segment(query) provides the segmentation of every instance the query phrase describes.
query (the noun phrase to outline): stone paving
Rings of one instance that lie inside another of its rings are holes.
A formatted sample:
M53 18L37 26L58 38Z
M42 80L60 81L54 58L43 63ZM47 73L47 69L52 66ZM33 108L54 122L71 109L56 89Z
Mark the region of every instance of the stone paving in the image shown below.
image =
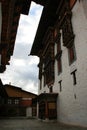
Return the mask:
M33 119L0 119L0 130L87 130L87 128L83 128L79 127L71 126L60 124L57 122L44 122L39 120Z

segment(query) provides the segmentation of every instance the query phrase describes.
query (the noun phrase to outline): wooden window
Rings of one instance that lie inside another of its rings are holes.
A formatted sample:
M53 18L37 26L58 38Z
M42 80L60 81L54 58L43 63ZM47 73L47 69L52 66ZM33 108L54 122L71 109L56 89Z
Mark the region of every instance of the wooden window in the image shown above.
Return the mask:
M66 0L63 5L62 8L62 10L60 14L60 23L62 31L63 41L63 45L68 48L72 46L74 42L74 38L75 36L73 32L72 19L72 12L71 12L69 0Z
M58 73L59 75L62 71L62 68L61 57L58 59L58 64L57 62L58 66Z
M48 84L52 81L53 77L53 72L52 74L53 68L51 60L46 67L45 69L44 76L44 85Z
M53 58L54 54L54 47L50 45L48 49L47 50L46 55L45 53L44 64L44 87L47 83L48 86L52 84L51 83L54 81L54 62Z
M71 65L76 59L75 46L74 45L72 46L69 48L68 47L69 59L69 64Z
M15 99L15 103L14 101L15 104L19 104L19 99Z
M8 99L8 104L12 104L12 100L10 99Z
M62 65L61 56L62 52L61 47L61 41L60 40L61 34L59 33L58 37L56 43L57 41L57 52L56 57L57 61L58 73L59 75L62 71Z
M77 0L70 0L70 8L73 8L74 5Z

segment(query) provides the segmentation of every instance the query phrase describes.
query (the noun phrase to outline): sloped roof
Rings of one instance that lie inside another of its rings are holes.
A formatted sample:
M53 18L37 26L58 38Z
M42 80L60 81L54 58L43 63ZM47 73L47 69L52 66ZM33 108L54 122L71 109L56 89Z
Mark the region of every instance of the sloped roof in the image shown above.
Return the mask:
M4 84L4 87L7 93L8 97L12 97L17 98L15 97L24 98L35 98L37 95L33 93L23 90L21 88L14 86L6 84L5 86Z

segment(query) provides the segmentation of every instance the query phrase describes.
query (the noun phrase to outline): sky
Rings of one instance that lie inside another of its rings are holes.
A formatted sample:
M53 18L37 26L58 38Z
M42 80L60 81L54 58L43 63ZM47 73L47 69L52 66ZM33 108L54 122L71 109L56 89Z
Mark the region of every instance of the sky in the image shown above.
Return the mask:
M37 66L39 62L39 58L35 56L28 56L30 53L32 45L34 40L38 25L41 15L43 8L42 6L38 5L37 5L33 2L32 2L30 10L28 15L22 15L21 13L20 22L19 20L19 25L16 38L14 50L13 55L10 60L10 65L6 66L7 69L6 70L3 74L0 74L0 78L2 79L3 84L11 84L11 85L19 87L23 89L24 90L37 94L38 92L38 68Z

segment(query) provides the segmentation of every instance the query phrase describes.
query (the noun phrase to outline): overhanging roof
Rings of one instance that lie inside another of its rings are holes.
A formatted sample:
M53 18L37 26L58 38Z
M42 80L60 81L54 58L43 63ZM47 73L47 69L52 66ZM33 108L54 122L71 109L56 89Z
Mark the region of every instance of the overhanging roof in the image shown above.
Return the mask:
M37 102L40 102L49 101L47 102L52 101L50 102L55 101L56 102L58 95L58 93L42 93L36 97L31 101L33 101L33 105L37 104Z
M38 4L43 5L41 6L45 6L47 2L47 0L32 0Z
M5 71L7 63L8 65L9 63L9 62L11 55L13 55L14 48L15 42L17 31L19 21L20 15L21 14L28 14L31 2L31 0L0 0L2 8L1 7L2 11L2 25L1 36L0 51L2 57L1 60L0 73L3 73Z
M26 16L29 12L30 7L31 3L31 1L33 1L40 5L45 6L45 5L47 1L48 0L0 0L2 7L2 25L1 38L0 49L0 53L2 56L0 69L0 73L3 73L5 71L7 63L8 65L9 63L10 58L13 54L15 42L17 31L20 15L21 14L26 14Z
M30 8L31 0L4 0L0 0L0 1L2 4L2 27L1 38L0 51L1 51L0 53L3 53L4 55L2 59L2 66L3 66L1 71L2 73L5 69L6 68L5 65L9 64L10 56L13 55L14 48L15 42L17 31L20 15L21 14L28 14ZM37 32L34 42L33 47L32 45L31 55L38 55L37 51L39 51L37 50L43 48L42 41L42 40L47 28L54 25L54 22L56 18L56 12L57 6L59 2L59 0L53 0L55 1L49 0L32 0L32 1L36 2L36 3L41 5L44 6L43 12L42 15Z
M8 1L10 0L5 0L3 1L2 2L2 27L1 40L1 44L3 44L2 46L6 47L7 48L8 46L8 50L11 55L13 54L14 45L16 37L18 25L20 16L20 14L28 14L30 6L31 1L19 0L14 0L14 1L12 0Z
M38 101L56 101L57 99L58 93L41 93L38 97Z
M5 83L4 88L8 95L8 97L15 97L13 98L17 97L28 98L32 97L33 98L37 97L37 95L33 93L23 90L21 88L7 84L6 85Z
M39 24L36 34L33 45L31 50L30 55L35 55L39 56L39 53L38 53L40 49L43 49L43 45L42 42L45 34L47 30L50 26L54 26L54 23L57 18L57 17L56 13L58 5L60 1L58 0L53 0L55 1L49 0L48 0L43 10L41 18Z

